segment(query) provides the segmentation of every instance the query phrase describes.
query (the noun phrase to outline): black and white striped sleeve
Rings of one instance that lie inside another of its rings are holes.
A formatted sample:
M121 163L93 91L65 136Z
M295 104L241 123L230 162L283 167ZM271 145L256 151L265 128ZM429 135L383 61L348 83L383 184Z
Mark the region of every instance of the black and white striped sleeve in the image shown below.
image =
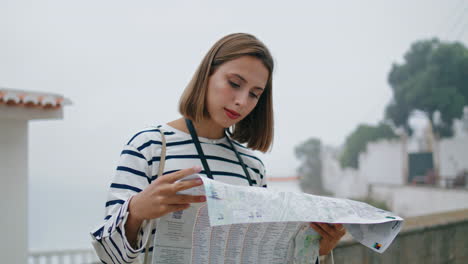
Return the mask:
M260 186L261 187L267 188L267 183L266 170L264 165L262 164L261 168L260 169L261 173L261 177Z
M151 233L151 227L149 221L144 221L138 234L137 243L138 248L133 248L127 240L124 227L128 214L127 207L132 196L138 193L148 186L151 181L151 173L149 168L148 161L142 153L136 148L130 145L126 145L121 154L116 171L111 182L107 200L105 204L105 215L103 223L90 232L93 239L92 243L98 256L103 263L131 263L135 261L140 253L142 252Z

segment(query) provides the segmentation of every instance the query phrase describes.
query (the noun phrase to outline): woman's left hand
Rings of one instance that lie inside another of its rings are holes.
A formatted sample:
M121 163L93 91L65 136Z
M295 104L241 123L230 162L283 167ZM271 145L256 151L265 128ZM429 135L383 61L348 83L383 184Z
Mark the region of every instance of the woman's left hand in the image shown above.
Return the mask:
M346 230L342 224L336 224L320 223L316 222L314 223L310 223L310 227L312 227L321 237L320 244L319 255L327 255L337 244L342 237L346 234Z

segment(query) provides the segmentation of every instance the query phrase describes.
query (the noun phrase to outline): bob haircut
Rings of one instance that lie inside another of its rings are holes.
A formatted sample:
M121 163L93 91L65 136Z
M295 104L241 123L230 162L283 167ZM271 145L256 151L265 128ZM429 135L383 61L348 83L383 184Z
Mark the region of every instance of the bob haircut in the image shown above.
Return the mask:
M242 33L235 33L226 36L216 42L207 53L200 64L191 80L185 89L179 101L179 111L181 115L196 122L210 118L209 114L206 108L206 97L209 77L214 73L219 66L226 62L233 60L242 56L251 56L260 59L269 72L269 76L265 88L256 105L249 115L232 127L231 137L235 140L241 143L247 143L248 148L265 152L271 148L273 142L274 128L274 121L272 95L272 76L274 65L273 59L269 51L265 45L253 35Z

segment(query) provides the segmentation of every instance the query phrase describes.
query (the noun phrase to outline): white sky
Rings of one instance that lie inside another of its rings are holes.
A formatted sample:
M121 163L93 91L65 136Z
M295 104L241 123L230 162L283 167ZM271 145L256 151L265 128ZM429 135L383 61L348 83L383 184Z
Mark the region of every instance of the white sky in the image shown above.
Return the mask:
M276 1L196 1L34 1L0 0L0 87L42 91L62 94L73 101L74 105L66 107L64 121L31 121L29 166L30 174L30 213L36 220L30 222L32 248L89 247L89 238L86 233L101 218L105 194L121 148L131 134L148 125L171 121L178 118L177 107L178 98L207 50L222 36L235 32L249 32L260 38L271 50L276 62L274 75L275 143L271 153L263 156L269 176L293 176L298 165L294 155L294 146L311 137L317 137L327 144L339 145L359 123L375 124L382 119L385 106L391 99L391 91L386 79L392 63L400 61L412 42L436 36L445 40L459 40L468 43L468 2L461 0L419 1ZM66 215L69 222L64 224L60 217ZM72 240L65 232L75 232ZM54 234L48 233L51 227L58 231Z

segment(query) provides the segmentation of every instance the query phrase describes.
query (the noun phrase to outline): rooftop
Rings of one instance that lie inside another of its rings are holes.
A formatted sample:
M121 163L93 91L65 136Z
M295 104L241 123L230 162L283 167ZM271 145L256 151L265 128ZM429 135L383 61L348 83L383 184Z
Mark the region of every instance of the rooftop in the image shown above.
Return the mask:
M11 107L19 107L47 109L55 109L63 107L65 105L70 105L71 101L61 95L49 93L40 92L32 91L26 91L14 89L8 89L0 87L0 104Z

